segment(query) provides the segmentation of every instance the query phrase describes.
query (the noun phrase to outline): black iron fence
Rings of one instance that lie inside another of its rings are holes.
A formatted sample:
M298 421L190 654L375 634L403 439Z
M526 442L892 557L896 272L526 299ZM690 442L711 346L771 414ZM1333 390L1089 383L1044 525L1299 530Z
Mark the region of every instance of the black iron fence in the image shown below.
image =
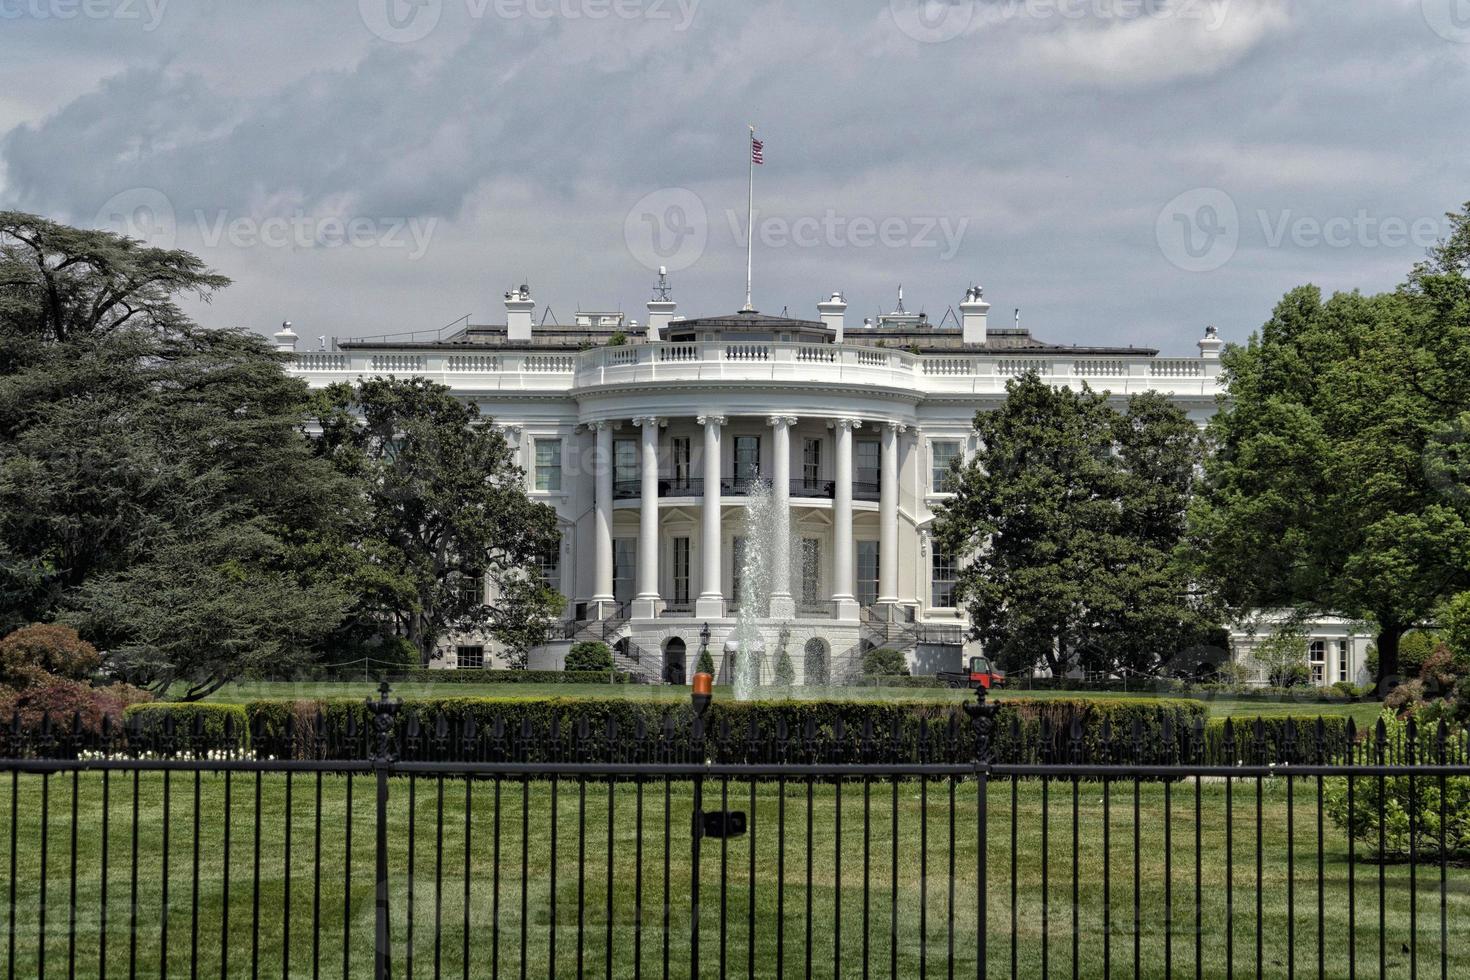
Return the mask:
M1244 726L1245 740L1212 750L1201 729L1091 732L1081 723L1011 730L982 699L936 726L845 729L842 723L738 727L703 703L657 723L492 717L423 715L393 701L386 689L359 711L283 717L240 734L198 712L186 725L67 726L11 724L0 769L0 810L9 865L4 957L8 976L775 976L1318 975L1470 976L1470 773L1463 736L1445 726L1381 725L1345 740L1329 738L1326 725Z

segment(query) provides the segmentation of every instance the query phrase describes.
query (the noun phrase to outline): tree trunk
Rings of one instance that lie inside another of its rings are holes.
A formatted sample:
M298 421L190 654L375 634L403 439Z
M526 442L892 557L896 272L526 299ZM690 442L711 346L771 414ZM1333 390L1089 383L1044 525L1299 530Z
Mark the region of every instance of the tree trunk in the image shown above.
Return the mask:
M1404 632L1403 628L1394 624L1381 625L1376 641L1378 653L1378 670L1376 680L1378 697L1383 698L1399 680L1399 650L1400 640Z

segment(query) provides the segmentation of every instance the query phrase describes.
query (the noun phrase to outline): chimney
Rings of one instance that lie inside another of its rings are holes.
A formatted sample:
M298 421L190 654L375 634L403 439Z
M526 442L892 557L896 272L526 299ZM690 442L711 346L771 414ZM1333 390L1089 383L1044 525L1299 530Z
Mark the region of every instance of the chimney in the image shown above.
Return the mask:
M1205 336L1197 342L1203 360L1219 361L1224 343L1219 338L1217 329L1213 324L1206 327Z
M654 289L653 297L647 304L647 338L651 343L664 339L662 333L668 326L678 305L671 299L666 267L660 266L659 277Z
M829 300L816 304L822 321L834 334L833 342L839 344L843 342L844 336L844 315L847 305L841 293L833 291Z
M960 305L962 320L962 339L965 344L984 344L987 339L987 320L990 304L983 299L983 291L981 287L972 285L966 292L964 301Z
M505 303L507 319L507 339L511 341L530 341L532 334L533 313L536 304L530 294L530 290L528 284L524 284L505 293Z
M281 330L274 334L273 338L278 352L287 353L294 352L299 337L292 329L291 321L284 321Z

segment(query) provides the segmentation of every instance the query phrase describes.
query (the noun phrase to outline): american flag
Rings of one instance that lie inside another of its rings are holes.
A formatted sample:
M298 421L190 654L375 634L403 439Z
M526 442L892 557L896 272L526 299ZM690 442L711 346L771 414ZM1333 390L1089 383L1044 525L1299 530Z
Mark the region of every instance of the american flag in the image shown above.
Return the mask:
M763 165L763 141L756 139L752 137L751 142L752 162L756 165Z

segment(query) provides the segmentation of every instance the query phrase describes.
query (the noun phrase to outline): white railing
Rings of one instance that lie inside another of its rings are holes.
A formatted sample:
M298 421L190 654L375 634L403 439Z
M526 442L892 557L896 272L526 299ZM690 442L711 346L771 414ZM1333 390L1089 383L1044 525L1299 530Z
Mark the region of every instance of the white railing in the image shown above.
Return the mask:
M1158 390L1213 395L1220 362L1193 358L1155 358L1144 354L1091 357L1065 354L1013 354L958 352L917 355L909 351L860 345L759 341L712 341L623 345L579 351L504 350L476 352L462 350L314 351L294 354L292 371L326 381L370 375L426 376L462 388L562 390L609 385L703 381L773 381L823 383L957 394L1003 392L1005 381L1032 371L1055 385L1077 378L1096 379L1097 386L1121 394L1154 387Z
M1078 360L1073 363L1073 372L1076 376L1085 377L1110 377L1127 376L1129 372L1128 363L1121 359L1094 359L1092 360Z
M996 373L1002 376L1018 376L1033 372L1042 376L1047 376L1051 374L1051 361L1043 358L1000 358L996 363Z

